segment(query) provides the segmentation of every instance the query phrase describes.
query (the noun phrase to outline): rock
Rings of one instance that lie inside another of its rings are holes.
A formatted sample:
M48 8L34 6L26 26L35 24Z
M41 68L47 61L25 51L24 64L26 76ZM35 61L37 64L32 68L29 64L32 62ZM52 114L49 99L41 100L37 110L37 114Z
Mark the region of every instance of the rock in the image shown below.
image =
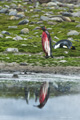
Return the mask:
M12 78L19 78L18 74L13 74Z
M73 15L71 13L67 12L63 12L62 15L65 16L71 17Z
M9 5L4 5L4 7L9 8L10 8Z
M37 23L33 21L31 22L29 23L31 24L35 24Z
M79 24L77 25L76 26L76 27L80 27L80 24Z
M9 13L8 8L2 8L0 11L0 13L8 13L8 11Z
M16 9L17 5L13 3L10 5L11 10L12 8L15 9Z
M10 35L10 33L6 31L2 31L2 34L5 34Z
M34 8L38 8L39 6L39 2L37 1L35 2L34 3Z
M25 10L19 7L15 9L19 12L23 12ZM27 11L26 9L25 12Z
M16 16L17 14L17 13L16 9L12 9L9 13L10 16Z
M37 30L41 28L39 27L37 27L32 30Z
M68 39L68 40L73 41L73 38L71 37L69 38Z
M59 62L60 62L64 63L68 61L64 60L60 60Z
M19 52L18 48L8 48L7 47L6 52Z
M80 11L72 13L72 16L76 17L80 17Z
M41 12L41 9L35 9L34 12Z
M69 22L73 21L68 17L62 17L63 20Z
M11 15L10 20L17 20L21 18L14 16L12 16Z
M22 66L27 66L29 64L25 63L23 63L23 62L19 64Z
M65 17L60 15L55 15L51 17L43 16L41 16L40 19L44 21L47 21L52 20L49 22L54 21L61 22L66 21L71 22L72 21L69 17Z
M29 20L27 19L25 19L21 21L17 24L19 25L23 25L29 23Z
M79 35L79 31L78 33L76 30L72 30L66 34L69 36L70 35Z
M60 17L54 17L49 20L53 20L59 22L63 22L64 20Z
M22 34L26 34L29 33L29 29L27 28L23 28L25 29L22 29L20 33Z
M47 30L52 30L52 28L47 28Z
M3 36L4 35L0 34L0 38L3 38Z
M24 12L18 12L16 16L17 17L21 18L25 17L25 16Z
M28 46L25 44L21 44L21 46L26 47L24 46Z
M0 11L2 8L2 6L0 6Z
M46 23L50 24L48 25L56 25L58 23L50 21Z
M35 16L36 18L39 17L38 13L37 15L30 16L34 18Z
M32 39L32 37L28 37L28 39Z
M50 16L54 14L53 12L46 12L45 14L46 16Z
M31 9L35 8L33 6L29 6L30 10Z
M15 29L19 27L16 26L8 26L9 29Z
M65 54L68 54L68 51L64 51Z
M57 2L49 2L45 5L48 6L50 7L51 6L57 6Z
M74 4L65 4L66 7L70 8L74 8Z
M11 36L7 36L5 37L6 39L13 38Z
M54 36L54 39L60 40L59 39L57 36Z
M50 18L45 16L41 16L40 19L44 21L46 21L50 20Z
M46 16L41 16L41 18L40 19L44 21L49 21L47 20L56 21L62 22L64 20L62 18L57 16L52 16L54 17L50 18Z
M14 40L23 40L23 38L22 37L17 35L17 36L12 39Z
M43 24L43 21L38 21L37 24Z

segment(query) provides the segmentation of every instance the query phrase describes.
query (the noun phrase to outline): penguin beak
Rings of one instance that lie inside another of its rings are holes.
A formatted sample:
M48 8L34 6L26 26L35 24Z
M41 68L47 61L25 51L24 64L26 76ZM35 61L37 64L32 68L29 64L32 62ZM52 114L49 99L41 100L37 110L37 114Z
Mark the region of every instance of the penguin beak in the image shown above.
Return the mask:
M77 49L73 46L71 46L71 49L75 50Z

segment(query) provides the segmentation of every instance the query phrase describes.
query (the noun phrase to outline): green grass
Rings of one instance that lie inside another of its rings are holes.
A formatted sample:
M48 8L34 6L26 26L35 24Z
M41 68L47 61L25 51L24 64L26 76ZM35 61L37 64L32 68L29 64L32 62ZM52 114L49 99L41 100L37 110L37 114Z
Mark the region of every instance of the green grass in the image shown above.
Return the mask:
M32 20L33 22L37 22L37 20L39 20L41 15L44 15L44 13L43 11L47 12L51 12L55 13L52 15L58 15L62 10L55 9L52 10L47 8L48 7L42 7L40 4L39 9L41 9L41 12L39 12L29 11L32 10L28 7L32 5L24 5L22 1L21 3L17 0L18 1L15 5L22 4L22 8L26 10L27 8L27 12L25 12L25 15L28 20L29 18L29 23L26 25L18 25L19 22L24 19L24 18L17 20L10 20L10 16L3 14L0 13L0 33L4 30L8 31L11 34L10 37L12 37L7 39L6 36L9 36L9 35L4 34L3 36L5 36L2 38L0 38L0 61L11 62L15 62L19 63L21 62L25 62L32 65L50 66L80 66L79 58L80 54L80 34L76 36L67 36L67 33L71 30L76 30L79 32L80 32L80 28L76 28L75 26L79 23L75 22L57 22L57 24L55 25L51 25L47 24L47 21L43 21L43 24L31 24ZM52 30L49 30L50 34L51 34L52 40L58 42L56 41L59 41L55 39L54 40L54 36L57 36L59 39L60 40L62 39L66 39L70 37L71 37L75 40L72 41L73 44L76 48L76 50L60 49L52 50L53 52L54 59L48 58L50 59L46 59L42 56L44 56L44 53L40 54L42 51L43 53L41 41L41 37L42 31L38 30L33 30L34 28L42 26L43 25L45 25L47 29L48 28L52 28ZM16 55L13 53L5 53L5 50L10 47L11 48L17 48L20 50L18 51L22 53L25 55ZM23 28L27 28L29 29L29 33L25 35L20 34L20 32ZM58 62L62 59L56 59L56 57L61 57L59 56L64 56L64 60L68 61L65 63ZM10 5L13 3L8 2L4 2L6 3L0 1L0 6L4 7L5 3L6 5ZM20 40L13 40L13 36L14 37L16 37L16 35L20 36L24 39ZM79 21L80 18L76 17L70 17L72 20ZM15 29L9 29L8 26L19 26ZM39 17L35 18L36 17L31 17L34 15L39 15ZM65 52L66 50L68 53L67 55ZM76 8L75 9L74 7L74 11L76 11ZM28 40L23 40L26 38ZM80 8L77 8L78 9L80 10ZM35 8L32 9L35 10ZM63 11L67 11L65 10L63 10ZM68 8L66 8L67 9L68 11ZM29 56L30 55L32 56Z

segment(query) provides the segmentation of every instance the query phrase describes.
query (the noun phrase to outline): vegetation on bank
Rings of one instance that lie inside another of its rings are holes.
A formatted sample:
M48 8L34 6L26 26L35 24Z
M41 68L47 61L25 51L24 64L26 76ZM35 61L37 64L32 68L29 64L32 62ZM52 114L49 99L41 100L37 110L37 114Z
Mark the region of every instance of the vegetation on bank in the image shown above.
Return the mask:
M31 4L23 4L23 2L19 2L19 0L17 0L16 5L21 4L26 11L27 8L27 12L25 12L25 16L29 19L29 23L25 25L18 25L19 22L25 18L22 18L18 20L10 20L10 16L6 14L0 13L0 33L5 30L6 31L7 31L11 34L9 35L3 34L3 38L0 38L0 61L3 62L10 62L25 63L28 65L37 66L35 65L46 66L80 66L80 34L78 35L71 36L67 36L67 33L71 30L78 30L76 31L80 32L80 27L76 27L77 24L78 26L78 22L65 22L67 21L61 22L55 22L58 24L52 25L48 24L48 22L46 21L42 21L44 22L40 24L36 24L37 21L39 21L41 15L43 15L44 11L50 13L48 12L53 12L55 16L56 15L63 10L53 9L49 9L45 7L42 7L42 5L39 5L39 8L33 8L33 12L29 6L33 5ZM58 42L57 41L62 39L73 38L72 44L76 47L76 50L62 49L52 49L54 58L50 58L46 59L44 58L44 54L42 49L41 38L42 31L38 30L33 30L37 27L43 26L41 25L45 25L47 29L48 28L53 28L49 30L50 33L53 41L53 45L55 44L54 41ZM7 53L4 51L8 48L18 48L20 53ZM27 28L29 29L29 33L22 35L24 34L20 34L20 32L23 28ZM12 3L8 2L3 3L5 2L0 1L0 6L4 7L5 5L9 5ZM17 36L17 35L22 37L24 39L20 40L14 40L13 37ZM80 18L78 17L70 17L71 19L75 21L79 21ZM17 28L10 28L9 30L8 26L17 26ZM41 9L41 12L38 11L34 12L35 10L36 9ZM31 17L34 15L40 15L37 17ZM60 39L54 39L54 36L58 37ZM70 8L66 8L68 12L68 10ZM32 24L32 22L35 22L35 24ZM79 9L80 11L80 8L77 8L77 10ZM76 11L76 8L73 10ZM5 37L9 36L8 37L8 38ZM65 9L64 11L66 11ZM25 39L26 37L26 41ZM10 37L12 38L9 38Z
M28 99L27 96L28 98L27 94L29 93L30 95L30 99L33 98L35 99L37 97L38 99L40 92L41 87L43 83L44 82L30 82L24 81L26 82L22 81L21 82L19 81L14 80L10 81L3 81L5 82L0 81L0 96L6 98L4 97L9 98L7 97L11 98L15 97L16 98L21 98ZM73 94L80 93L79 89L77 89L78 87L76 86L80 86L80 84L76 82L70 82L72 81L68 82L70 81L63 82L61 81L57 81L55 84L59 86L57 90L56 85L55 87L51 81L50 86L50 97L64 95L69 94Z

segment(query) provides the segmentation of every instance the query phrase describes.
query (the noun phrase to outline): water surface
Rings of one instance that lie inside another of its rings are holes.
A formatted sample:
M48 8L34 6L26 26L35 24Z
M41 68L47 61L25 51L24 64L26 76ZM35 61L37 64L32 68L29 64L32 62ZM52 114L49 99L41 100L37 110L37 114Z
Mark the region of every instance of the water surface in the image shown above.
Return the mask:
M80 78L79 74L78 76L71 75L73 76L61 75L48 74L36 73L26 73L26 74L18 72L16 73L0 73L0 114L0 120L42 120L65 120L80 120L80 82ZM34 105L36 106L40 104L39 101L40 93L40 89L44 88L46 92L47 91L48 92L47 85L49 85L48 87L50 87L50 91L48 99L44 106L42 108L34 107ZM17 74L19 78L15 78L14 79L13 74ZM44 85L45 81L48 84Z

